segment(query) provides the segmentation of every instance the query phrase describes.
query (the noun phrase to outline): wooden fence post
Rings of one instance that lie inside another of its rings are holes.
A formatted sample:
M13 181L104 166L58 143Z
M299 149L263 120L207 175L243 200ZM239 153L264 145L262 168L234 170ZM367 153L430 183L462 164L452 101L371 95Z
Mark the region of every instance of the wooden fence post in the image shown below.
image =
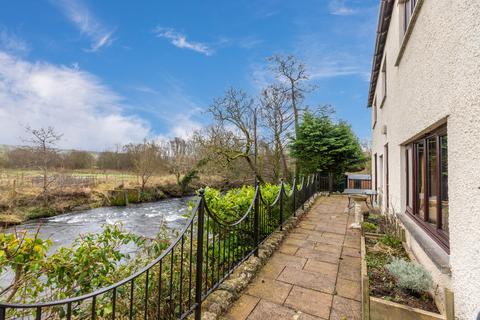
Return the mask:
M445 303L446 319L449 320L453 320L455 319L454 310L454 294L447 288L446 287L444 291L445 295Z

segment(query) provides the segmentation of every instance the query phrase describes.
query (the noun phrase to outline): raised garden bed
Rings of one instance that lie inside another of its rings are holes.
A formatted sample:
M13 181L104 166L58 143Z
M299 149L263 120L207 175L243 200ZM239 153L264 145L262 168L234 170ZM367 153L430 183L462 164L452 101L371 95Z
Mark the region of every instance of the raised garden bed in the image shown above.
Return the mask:
M387 266L393 261L399 259L409 262L409 257L403 246L404 234L398 224L394 224L377 215L367 217L362 225L363 235L361 239L362 275L362 314L364 320L390 319L394 320L423 319L421 320L438 319L448 320L453 319L453 298L448 291L446 304L448 316L440 314L432 298L427 292L423 292L405 289L400 287L397 280L388 270Z

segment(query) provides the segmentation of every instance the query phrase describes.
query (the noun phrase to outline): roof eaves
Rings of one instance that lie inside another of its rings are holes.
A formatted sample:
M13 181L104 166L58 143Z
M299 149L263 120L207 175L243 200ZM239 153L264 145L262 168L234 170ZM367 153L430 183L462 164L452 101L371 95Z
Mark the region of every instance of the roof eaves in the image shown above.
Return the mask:
M383 55L392 13L395 0L381 0L378 22L377 30L377 34L373 58L372 65L369 94L368 99L368 106L372 105L374 97L376 85L378 80L378 76Z

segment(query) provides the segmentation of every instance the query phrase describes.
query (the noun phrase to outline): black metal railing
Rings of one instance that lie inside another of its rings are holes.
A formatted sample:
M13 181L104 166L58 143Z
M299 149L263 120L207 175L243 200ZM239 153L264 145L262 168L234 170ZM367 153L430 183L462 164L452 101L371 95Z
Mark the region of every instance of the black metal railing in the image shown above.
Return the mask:
M199 193L200 198L189 220L179 235L161 255L142 269L127 278L112 285L81 296L55 301L30 304L18 304L0 303L0 320L11 319L182 319L195 312L195 319L200 319L202 302L214 290L244 261L252 255L256 255L260 244L277 229L282 229L284 223L318 191L324 191L325 180L317 174L301 180L300 185L295 178L292 185L288 189L282 180L276 199L270 204L262 197L261 188L257 183L254 197L247 211L236 222L226 222L219 217L209 208L202 189Z

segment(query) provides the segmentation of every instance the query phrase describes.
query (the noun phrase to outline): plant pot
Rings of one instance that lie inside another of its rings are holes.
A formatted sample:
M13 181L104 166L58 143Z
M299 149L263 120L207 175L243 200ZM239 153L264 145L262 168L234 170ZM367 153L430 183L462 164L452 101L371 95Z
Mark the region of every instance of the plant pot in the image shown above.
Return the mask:
M427 320L453 320L453 295L446 289L446 315L427 311L398 303L371 296L370 295L369 279L366 261L366 251L365 238L371 235L361 236L361 278L362 300L362 320L382 320L386 319L393 320L412 320L416 319ZM380 235L376 235L372 237L377 237Z

